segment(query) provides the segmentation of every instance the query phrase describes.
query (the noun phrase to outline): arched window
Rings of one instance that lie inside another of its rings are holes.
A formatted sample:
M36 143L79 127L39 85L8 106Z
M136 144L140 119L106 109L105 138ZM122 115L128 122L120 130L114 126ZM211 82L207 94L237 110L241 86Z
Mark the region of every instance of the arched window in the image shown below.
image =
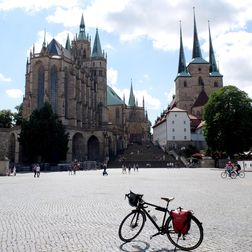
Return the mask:
M184 81L184 87L187 87L187 83L188 82Z
M218 81L214 82L214 87L218 87L218 82L216 82Z
M57 69L55 65L53 66L52 67L50 71L50 101L53 112L56 113L57 105Z
M38 70L38 93L37 98L38 96L37 103L37 108L40 109L43 107L44 103L44 78L45 80L44 75L44 67L41 65Z
M67 68L65 68L64 73L64 99L65 109L64 107L65 111L65 118L68 118L68 89L69 77Z

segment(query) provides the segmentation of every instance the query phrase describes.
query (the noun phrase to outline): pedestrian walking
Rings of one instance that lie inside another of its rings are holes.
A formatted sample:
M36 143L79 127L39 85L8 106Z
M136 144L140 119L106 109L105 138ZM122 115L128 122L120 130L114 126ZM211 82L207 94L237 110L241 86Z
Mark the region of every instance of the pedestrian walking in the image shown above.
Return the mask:
M38 163L36 166L36 174L38 178L40 175L40 165Z

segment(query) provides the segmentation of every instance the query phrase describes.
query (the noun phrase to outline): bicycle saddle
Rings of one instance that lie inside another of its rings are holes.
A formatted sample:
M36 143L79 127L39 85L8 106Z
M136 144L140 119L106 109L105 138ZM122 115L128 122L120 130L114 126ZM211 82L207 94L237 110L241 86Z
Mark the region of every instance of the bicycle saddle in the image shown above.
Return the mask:
M165 197L161 197L161 199L166 201L169 202L175 199L174 197L167 198Z

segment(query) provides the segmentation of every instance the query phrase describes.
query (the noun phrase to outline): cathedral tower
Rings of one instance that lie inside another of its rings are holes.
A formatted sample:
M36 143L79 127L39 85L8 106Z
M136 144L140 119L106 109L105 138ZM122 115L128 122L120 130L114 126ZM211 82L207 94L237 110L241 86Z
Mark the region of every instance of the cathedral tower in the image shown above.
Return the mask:
M202 118L203 107L207 101L210 94L219 88L223 86L223 76L219 72L215 59L212 43L210 31L210 26L209 29L209 62L203 59L200 47L197 30L195 14L194 12L194 23L193 42L192 59L186 67L182 37L182 29L180 24L180 42L179 57L178 72L175 81L176 90L175 103L177 107L185 110L191 113L199 118Z

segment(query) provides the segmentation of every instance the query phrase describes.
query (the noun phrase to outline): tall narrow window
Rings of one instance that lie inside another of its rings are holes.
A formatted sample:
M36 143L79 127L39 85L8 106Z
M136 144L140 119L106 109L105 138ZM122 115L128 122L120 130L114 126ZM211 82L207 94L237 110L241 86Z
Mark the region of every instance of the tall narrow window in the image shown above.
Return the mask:
M202 77L201 76L198 78L198 82L199 86L202 86L203 88L204 84Z
M41 109L43 107L44 103L44 70L43 66L40 66L38 70L38 94L37 105L38 109Z
M53 66L52 67L50 73L50 100L52 109L55 114L57 110L57 70L55 65Z
M65 109L64 107L65 111L65 118L68 118L68 86L69 78L67 68L65 68L64 73L64 99Z

